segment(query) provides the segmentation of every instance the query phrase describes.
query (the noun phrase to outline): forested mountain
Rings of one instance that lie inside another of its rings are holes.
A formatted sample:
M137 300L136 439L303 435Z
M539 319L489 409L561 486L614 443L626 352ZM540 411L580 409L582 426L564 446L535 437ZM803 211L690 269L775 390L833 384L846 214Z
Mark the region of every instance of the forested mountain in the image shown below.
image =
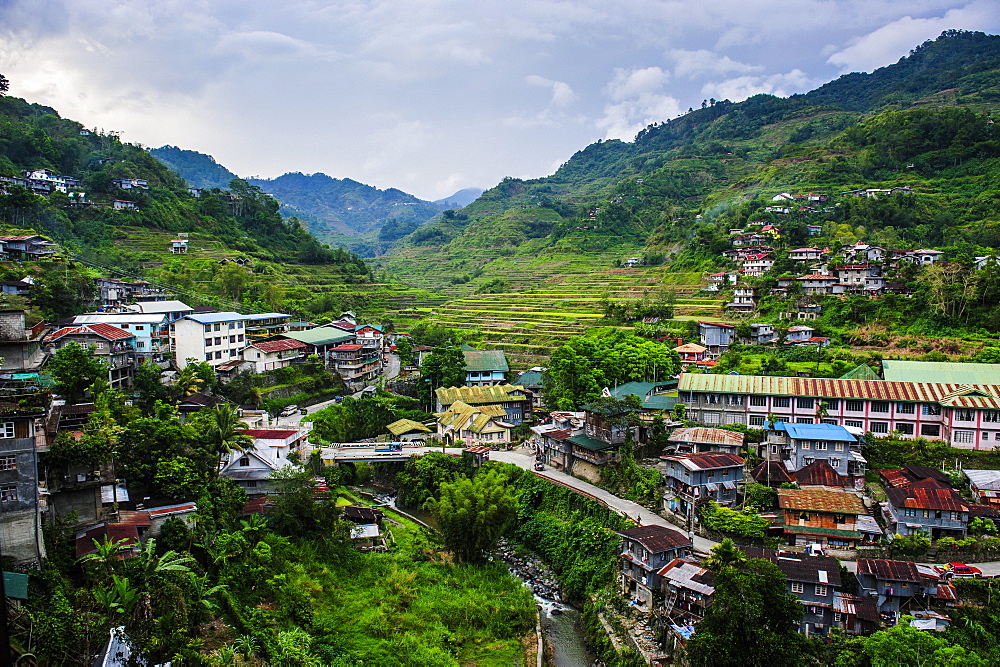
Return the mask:
M149 150L150 154L184 179L190 187L211 189L213 188L226 189L231 181L239 177L222 165L218 164L212 156L195 151L182 149L174 146L168 145Z
M869 74L851 73L804 95L782 98L761 94L739 103L712 100L683 116L647 127L632 142L600 141L578 152L551 176L533 180L506 179L461 212L420 229L403 241L406 248L438 247L465 271L472 248L507 248L503 253L476 252L480 265L529 242L530 253L567 239L580 251L597 250L626 240L653 248L674 249L693 238L712 238L724 225L737 226L759 212L772 195L790 189L838 192L864 186L911 185L916 199L902 222L875 211L864 218L868 232L891 227L909 244L940 244L962 240L993 248L1000 242L992 231L998 218L995 187L1000 147L989 109L1000 100L1000 37L964 31L947 31L934 41L925 42L900 61ZM843 209L825 217L835 223L850 223Z

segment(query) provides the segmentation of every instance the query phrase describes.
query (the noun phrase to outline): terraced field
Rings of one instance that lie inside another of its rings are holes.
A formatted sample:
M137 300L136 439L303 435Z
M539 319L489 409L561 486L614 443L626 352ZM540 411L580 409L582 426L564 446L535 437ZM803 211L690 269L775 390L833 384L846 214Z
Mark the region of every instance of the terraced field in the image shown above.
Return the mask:
M545 364L549 354L567 339L603 322L603 301L640 300L671 289L676 297L676 319L719 318L722 301L701 294L701 275L696 273L669 273L658 267L617 268L612 265L621 252L610 255L551 254L532 258L500 258L491 262L481 275L468 282L437 287L437 293L448 299L442 304L415 307L420 316L450 327L469 332L484 345L505 349L512 369L519 370ZM428 271L426 276L412 273L403 278L410 284L418 284L429 291L441 282L440 273ZM413 313L395 312L390 314L397 323Z

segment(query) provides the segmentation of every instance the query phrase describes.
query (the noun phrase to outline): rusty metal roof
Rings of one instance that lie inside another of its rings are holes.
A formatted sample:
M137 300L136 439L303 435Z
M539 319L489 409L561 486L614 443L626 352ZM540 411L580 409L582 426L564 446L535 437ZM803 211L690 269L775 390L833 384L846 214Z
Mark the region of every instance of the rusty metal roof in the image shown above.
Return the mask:
M777 493L779 498L779 507L783 509L814 511L860 515L867 514L862 501L854 494L843 492L814 490L810 489L779 489Z
M886 493L891 504L895 507L962 512L967 512L969 508L957 493L951 489L910 486L908 487L886 489Z
M944 383L922 383L876 380L867 380L702 374L683 373L679 378L678 391L685 391L798 396L808 396L826 398L847 398L909 402L943 403L950 406L1000 409L1000 385L960 385Z
M857 560L857 573L874 575L879 580L893 581L920 582L921 579L915 564L911 562L879 559L866 559L862 558Z
M679 428L671 431L668 440L672 442L707 444L731 447L741 447L744 441L744 434L724 429L696 427L694 428Z

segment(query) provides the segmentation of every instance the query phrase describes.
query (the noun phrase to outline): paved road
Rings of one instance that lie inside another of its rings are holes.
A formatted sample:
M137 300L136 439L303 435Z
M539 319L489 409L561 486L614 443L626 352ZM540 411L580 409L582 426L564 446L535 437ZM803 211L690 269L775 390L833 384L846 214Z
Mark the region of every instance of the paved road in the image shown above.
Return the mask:
M658 525L676 530L680 530L676 525L636 503L616 496L594 485L567 474L547 468L537 474L583 492L597 498L613 510L633 520L639 519L642 525ZM516 450L490 452L490 459L513 464L528 470L533 470L534 456L524 448ZM695 550L701 552L708 553L717 543L696 535L693 538Z

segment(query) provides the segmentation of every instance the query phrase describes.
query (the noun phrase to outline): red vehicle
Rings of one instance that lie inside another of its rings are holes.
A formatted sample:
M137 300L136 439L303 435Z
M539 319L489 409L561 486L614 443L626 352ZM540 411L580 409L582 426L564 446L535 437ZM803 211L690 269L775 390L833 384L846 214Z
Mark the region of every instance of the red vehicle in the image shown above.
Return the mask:
M943 565L934 566L935 571L944 576L949 576L961 578L978 578L982 577L982 572L978 568L961 563L954 562Z

